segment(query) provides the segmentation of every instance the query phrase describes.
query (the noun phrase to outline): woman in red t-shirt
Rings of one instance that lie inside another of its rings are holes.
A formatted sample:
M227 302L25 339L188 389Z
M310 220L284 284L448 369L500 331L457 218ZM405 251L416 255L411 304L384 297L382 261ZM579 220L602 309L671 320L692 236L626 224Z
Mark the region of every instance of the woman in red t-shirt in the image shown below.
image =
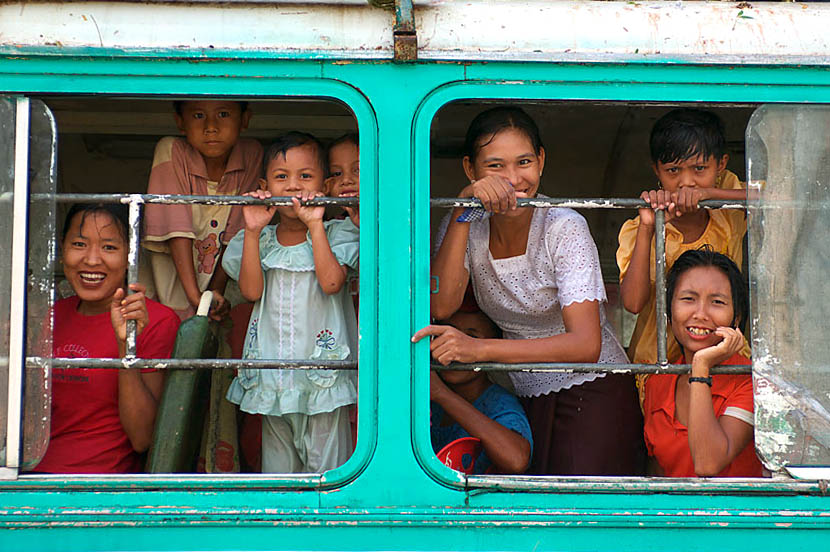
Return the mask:
M137 324L137 355L147 358L168 358L172 352L179 321L173 310L144 298L144 287L139 284L129 285L135 294L125 295L128 247L127 212L123 205L94 205L74 205L67 215L63 233L62 258L64 273L76 295L56 302L54 309L53 354L57 357L92 358L117 358L125 356L126 320L135 320ZM34 471L51 473L127 473L141 470L139 453L146 451L151 443L157 406L163 386L163 373L151 370L127 369L82 369L53 369L52 412L49 447Z
M674 263L667 277L667 301L672 332L685 353L678 363L692 362L691 374L678 375L663 374L650 377L646 382L644 395L645 439L655 474L678 477L713 476L738 477L762 477L762 467L755 453L753 434L753 400L751 375L710 375L711 367L721 364L750 364L750 360L739 354L744 342L740 328L747 319L748 309L747 291L740 270L729 258L708 248L684 252Z

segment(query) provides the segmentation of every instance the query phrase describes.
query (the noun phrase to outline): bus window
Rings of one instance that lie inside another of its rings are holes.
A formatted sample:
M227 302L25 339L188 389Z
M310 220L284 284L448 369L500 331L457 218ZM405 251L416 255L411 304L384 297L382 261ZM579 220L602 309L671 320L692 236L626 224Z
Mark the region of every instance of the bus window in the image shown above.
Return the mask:
M753 369L755 389L756 445L766 465L777 471L789 466L791 472L809 477L810 471L794 472L800 466L827 466L830 462L830 381L827 377L830 347L826 332L830 306L823 300L830 292L827 274L830 267L830 244L826 241L830 228L830 108L826 106L767 105L759 108L750 121L747 131L748 176L750 187L759 190L758 200L751 204L749 221L753 348Z
M677 107L696 107L716 113L723 122L728 160L727 169L733 173L729 180L746 181L743 134L755 107L748 105L726 105L686 104L664 105L613 102L599 103L529 100L458 100L444 105L437 110L430 125L430 194L432 198L453 198L470 182L462 167L465 132L476 115L496 106L515 105L522 108L537 125L546 154L538 194L570 201L586 221L597 248L607 302L604 307L614 333L624 347L628 347L638 317L624 309L620 297L619 269L616 258L620 229L625 221L637 216L636 207L623 208L622 201L637 199L642 191L658 188L649 151L649 136L654 122ZM430 212L431 254L435 254L449 222L447 209L433 206ZM519 395L532 395L526 384L522 390L516 384L518 378L508 377L509 365L495 364L485 368L491 380L510 390L515 388ZM621 203L615 208L592 208L600 203L577 205L588 198ZM602 364L581 366L567 377L580 377L580 371L602 371ZM468 292L460 309L468 311L480 308ZM538 275L521 272L515 266L510 274L520 278L543 278ZM656 370L653 365L618 366L627 370ZM624 364L629 362L621 352L616 361L600 360L605 363ZM498 316L503 307L487 300ZM430 288L433 294L442 283L433 281ZM642 426L633 439L642 439ZM736 263L746 265L746 260L738 258ZM625 475L642 475L642 470ZM537 470L534 474L554 474ZM511 270L504 264L504 274Z
M30 357L49 357L42 352L51 350L51 327L49 315L53 293L53 260L55 248L54 233L57 141L54 119L50 110L42 101L1 99L0 104L0 117L3 136L0 163L5 169L0 177L0 232L18 244L13 232L24 231L28 234L22 244L27 254L22 258L28 267L25 273L25 293L12 289L14 279L10 277L14 255L3 255L0 267L0 287L3 297L0 301L0 326L2 330L0 341L0 356L3 360L0 390L0 416L8 414L12 422L18 417L7 408L19 403L15 400L6 401L10 392L19 393L22 385L22 454L4 447L6 457L2 459L5 465L26 469L36 465L44 454L48 441L48 426L50 411L48 391L49 358L25 366L22 379L12 377L9 362L13 336L12 327L19 323L10 312L12 301L24 297L27 314L25 329L25 356ZM28 204L28 218L38 223L26 225L26 213L15 212L13 202L13 182L19 170L27 171L30 196ZM29 139L16 142L17 132L27 130ZM28 168L18 166L22 159L28 159ZM3 419L2 430L4 436L8 427ZM28 148L27 152L18 152L16 148Z
M83 194L105 194L105 202L125 202L124 194L146 193L157 142L163 137L181 135L175 123L173 102L145 99L95 99L71 97L52 97L44 100L54 112L60 137L60 150L57 156L60 168L59 195L53 199L54 187L55 152L31 168L32 191L42 193L34 196L29 218L30 302L28 310L30 367L45 370L38 362L47 362L52 350L47 321L54 282L58 301L75 294L55 258L56 231L53 223L40 224L41 219L54 218L55 200L62 219L70 204L101 199L85 199ZM337 101L308 98L248 102L252 115L249 126L241 135L251 149L269 146L277 136L292 130L304 131L315 136L322 144L320 160L326 160L326 146L344 135L357 132L355 116L348 107ZM153 469L151 473L206 471L210 473L248 472L259 471L259 420L251 416L237 426L236 407L224 399L226 390L212 388L209 408L231 408L232 413L209 410L201 415L217 425L209 435L220 435L206 455L173 469ZM225 295L232 305L233 329L219 335L228 344L209 354L202 350L205 366L221 369L228 361L212 361L212 357L239 358L251 315L251 304L246 302L234 283L229 283ZM356 432L356 396L357 379L353 369L357 358L355 316L351 315L348 332L354 342L348 359L335 357L344 347L318 359L322 365L330 359L348 364L352 402L342 407L348 410L341 418L340 425L349 452L354 448ZM28 432L40 431L40 456L44 452L49 432L50 393L29 394L27 386L24 422ZM346 315L358 306L357 295L358 283L355 258L344 293ZM38 138L42 124L32 122L32 156L46 147ZM345 226L351 224L342 206L328 207L327 218L338 219ZM258 161L251 169L251 184L256 188L262 168ZM74 366L69 359L57 361L53 373ZM198 443L204 427L192 424L188 427ZM334 338L327 334L317 338L328 349ZM22 467L32 469L40 457L24 451L33 460ZM177 424L162 426L157 416L157 435ZM147 258L147 251L143 246L139 251L139 261ZM325 182L327 167L321 167L320 182ZM32 104L47 109L43 102L33 99ZM237 441L237 433L251 442ZM325 380L327 373L321 371L318 379ZM107 369L118 369L111 361ZM57 386L52 386L51 393L57 393ZM226 446L225 437L233 444Z

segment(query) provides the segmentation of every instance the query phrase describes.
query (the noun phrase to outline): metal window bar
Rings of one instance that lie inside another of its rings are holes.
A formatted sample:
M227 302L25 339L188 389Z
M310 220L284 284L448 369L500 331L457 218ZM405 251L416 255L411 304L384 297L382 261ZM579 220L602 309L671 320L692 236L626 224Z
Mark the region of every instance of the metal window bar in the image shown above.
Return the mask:
M547 363L519 364L487 363L465 364L452 364L446 367L434 363L430 368L438 370L470 370L492 372L509 372L513 371L532 372L580 373L593 372L635 374L663 373L672 374L681 374L690 372L691 364L668 365L667 353L666 257L665 246L665 211L655 210L655 246L656 298L655 307L657 318L657 364ZM518 207L544 208L549 207L562 207L586 209L637 209L650 206L643 200L638 198L517 198ZM473 198L431 198L431 208L482 207L481 201ZM705 200L700 202L700 207L717 209L722 208L747 209L746 201ZM751 374L751 365L722 365L712 368L711 374Z
M665 226L664 211L657 210L655 227L657 315L658 362L654 364L539 363L517 364L491 363L432 365L432 369L462 371L509 372L513 371L567 373L595 372L616 373L687 373L691 365L669 365L666 356L665 249ZM269 359L140 359L135 357L135 331L133 322L128 329L127 356L123 359L81 359L53 358L53 368L71 368L86 367L118 369L123 368L193 369L234 367L239 368L312 370L357 369L357 363L350 361L320 361ZM164 204L259 205L292 206L292 197L276 197L261 199L239 196L166 195L152 194L60 194L56 196L33 194L32 200L54 200L60 203L127 203L130 207L130 220L129 283L137 282L138 271L140 208L143 203ZM561 207L588 209L636 209L648 206L644 200L634 198L519 198L517 206L530 208ZM481 201L473 198L431 198L430 207L444 208L463 207L482 207ZM335 206L357 206L360 199L323 197L302 202L308 205ZM707 200L700 202L701 207L746 209L746 201ZM739 374L752 373L750 364L713 367L712 374ZM41 357L26 357L27 366L36 366L45 360Z

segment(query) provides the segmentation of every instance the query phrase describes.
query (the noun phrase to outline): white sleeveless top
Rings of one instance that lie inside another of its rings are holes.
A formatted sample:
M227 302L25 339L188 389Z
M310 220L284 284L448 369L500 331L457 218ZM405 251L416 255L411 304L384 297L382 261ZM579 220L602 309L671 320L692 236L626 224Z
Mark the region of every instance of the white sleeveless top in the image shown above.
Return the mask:
M495 260L489 250L490 218L471 223L464 268L469 270L476 299L480 307L501 329L505 339L543 338L566 333L561 309L575 302L592 301L606 302L606 295L597 250L585 220L580 214L568 208L534 208L526 250L523 255ZM600 373L539 373L511 372L510 376L519 396L539 396L591 381L605 375ZM627 358L606 316L604 304L600 304L602 347L599 363L626 363Z

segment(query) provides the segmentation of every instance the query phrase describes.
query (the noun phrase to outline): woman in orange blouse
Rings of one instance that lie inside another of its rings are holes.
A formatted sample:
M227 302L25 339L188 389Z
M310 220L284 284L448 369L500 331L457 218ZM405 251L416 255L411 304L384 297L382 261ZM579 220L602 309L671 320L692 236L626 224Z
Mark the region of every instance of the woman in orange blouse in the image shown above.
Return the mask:
M644 405L646 445L656 474L678 477L713 476L744 477L761 477L763 468L754 452L752 379L749 375L710 375L711 367L721 364L749 364L751 360L739 354L744 342L740 328L747 319L748 309L747 291L741 274L734 262L724 255L708 249L686 251L674 262L667 279L667 301L672 332L684 352L678 363L692 363L691 373L680 375L662 374L651 377L646 382Z

